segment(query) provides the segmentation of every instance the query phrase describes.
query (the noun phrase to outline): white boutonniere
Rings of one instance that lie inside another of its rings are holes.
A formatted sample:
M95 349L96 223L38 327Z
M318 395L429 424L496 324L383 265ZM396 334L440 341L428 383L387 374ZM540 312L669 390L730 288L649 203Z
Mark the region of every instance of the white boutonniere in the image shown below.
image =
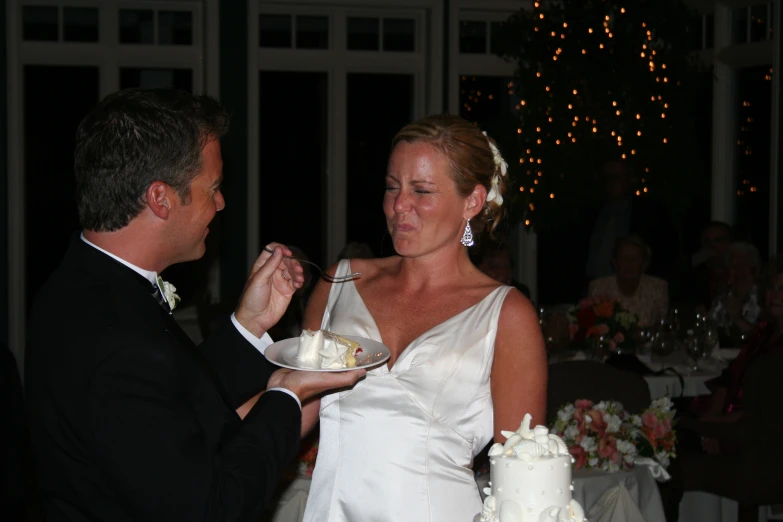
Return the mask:
M173 311L176 307L181 299L176 293L176 287L173 285L165 281L158 275L157 281L159 287L171 310Z

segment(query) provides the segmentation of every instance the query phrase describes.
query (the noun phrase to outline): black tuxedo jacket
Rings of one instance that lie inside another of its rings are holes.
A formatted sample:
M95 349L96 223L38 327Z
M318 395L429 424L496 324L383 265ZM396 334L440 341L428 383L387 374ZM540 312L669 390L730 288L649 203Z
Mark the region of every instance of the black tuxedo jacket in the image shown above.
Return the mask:
M150 281L74 236L63 261L35 300L29 322L25 384L33 450L45 514L48 521L119 521L164 522L257 520L272 495L281 472L294 456L299 446L301 413L295 399L279 391L265 393L242 422L233 410L264 387L273 368L228 320L214 336L196 347L153 297Z

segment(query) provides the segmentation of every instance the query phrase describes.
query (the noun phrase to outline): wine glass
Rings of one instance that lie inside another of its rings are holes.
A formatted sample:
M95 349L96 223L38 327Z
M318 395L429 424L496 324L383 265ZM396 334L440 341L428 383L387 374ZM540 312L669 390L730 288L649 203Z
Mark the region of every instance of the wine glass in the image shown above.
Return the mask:
M685 344L687 354L694 360L694 365L691 371L695 371L699 370L699 360L704 357L704 345L702 336L696 334L691 330L689 329Z

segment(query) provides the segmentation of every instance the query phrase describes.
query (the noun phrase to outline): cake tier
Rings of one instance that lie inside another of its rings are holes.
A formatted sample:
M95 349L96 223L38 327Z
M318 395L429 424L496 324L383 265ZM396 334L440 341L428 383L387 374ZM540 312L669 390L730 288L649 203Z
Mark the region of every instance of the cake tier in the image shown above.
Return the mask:
M542 457L527 461L514 456L501 455L492 457L490 461L491 493L495 498L496 509L501 510L507 500L517 505L519 510L507 504L507 508L523 516L519 522L539 522L542 511L554 507L567 507L572 499L571 482L571 455L563 455Z

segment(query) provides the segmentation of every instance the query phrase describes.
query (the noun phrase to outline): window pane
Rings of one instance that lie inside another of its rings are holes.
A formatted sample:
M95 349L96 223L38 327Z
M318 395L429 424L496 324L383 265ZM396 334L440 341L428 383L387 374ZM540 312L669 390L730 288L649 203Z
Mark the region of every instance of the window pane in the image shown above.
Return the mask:
M486 22L480 21L460 21L460 35L459 52L464 54L473 53L483 54L487 52L487 31Z
M158 43L165 45L192 45L192 13L188 11L160 11L158 14Z
M193 74L191 69L164 69L142 68L120 68L120 88L123 89L134 87L157 88L173 88L193 92Z
M388 233L383 208L386 169L390 151L391 140L401 128L412 120L414 103L414 76L408 75L354 73L347 76L347 238L348 242L362 242L368 244L377 256L390 255L394 252Z
M495 37L500 34L503 28L504 22L490 22L490 53L495 55L499 54L500 50L500 43L499 38Z
M751 24L750 31L751 29L750 40L753 41L761 41L767 39L768 28L768 24L770 21L768 18L768 5L758 5L751 7Z
M74 136L78 123L99 99L99 75L97 67L28 66L23 69L24 93L24 150L25 204L26 286L29 303L59 263L73 234L79 229L75 198L75 182L73 170Z
M326 218L326 196L328 85L328 73L261 71L260 75L259 108L260 139L258 144L259 158L260 244L264 245L273 240L299 247L313 261L327 266L331 262L325 258Z
M732 43L738 44L741 43L746 43L748 40L748 33L747 22L748 10L745 6L741 8L736 8L732 10Z
M349 50L379 50L379 19L375 18L353 18L349 17L347 23L347 46Z
M121 43L129 43L154 44L154 19L152 10L127 10L121 9L119 12L119 35Z
M742 69L738 73L738 98L737 161L736 185L737 189L736 203L737 229L741 239L748 240L758 247L763 257L767 258L769 225L769 201L771 108L772 94L771 67L769 65Z
M97 42L99 38L98 21L98 8L74 8L66 7L63 9L64 23L64 40L75 42Z
M415 20L411 19L393 19L387 18L383 20L383 51L410 52L415 51Z
M292 23L291 16L287 15L268 15L260 14L259 27L260 31L259 42L260 47L267 48L289 48L293 45L291 36L292 30Z
M57 7L41 6L24 6L22 14L23 20L23 36L24 40L35 41L58 41L58 14Z
M328 49L329 45L328 41L329 31L329 19L325 16L297 16L296 22L297 24L296 34L297 32L296 47L302 49Z

